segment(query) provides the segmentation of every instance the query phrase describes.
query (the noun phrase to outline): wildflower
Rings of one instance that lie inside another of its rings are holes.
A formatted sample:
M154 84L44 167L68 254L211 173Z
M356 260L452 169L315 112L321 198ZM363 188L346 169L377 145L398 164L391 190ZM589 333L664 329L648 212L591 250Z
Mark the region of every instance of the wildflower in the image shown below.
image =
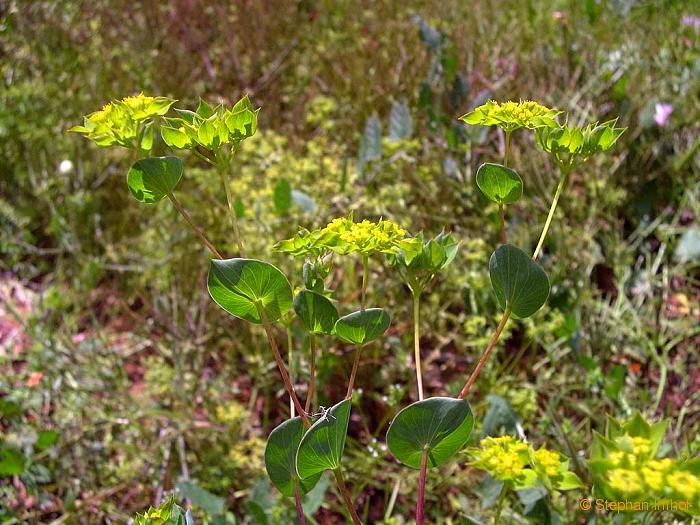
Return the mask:
M556 116L561 112L546 107L534 101L522 101L517 102L511 101L501 103L491 100L460 118L468 124L490 126L495 124L507 132L511 132L521 128L534 129L545 127L557 127Z
M664 127L667 123L673 110L673 106L668 103L656 103L655 106L654 118L654 122L660 127Z
M354 222L351 214L348 218L334 218L326 227L312 231L302 230L293 238L278 242L275 247L277 250L295 255L309 255L318 256L323 253L332 252L343 254L358 253L364 256L368 256L377 253L392 253L407 236L407 232L394 222L387 220Z
M116 144L126 147L140 146L134 142L146 129L149 120L166 114L175 100L165 97L158 97L146 96L142 92L138 95L112 101L105 105L99 110L84 117L83 125L73 127L69 131L83 134L98 145L104 147Z
M567 123L550 127L541 127L536 130L536 143L544 151L553 155L560 163L570 165L577 159L586 160L595 153L607 151L615 144L626 128L616 128L617 119L602 123L594 122L584 126L571 125Z
M696 16L688 15L684 15L686 16L683 16L681 21L682 25L692 27L696 29L700 29L700 17Z
M608 480L611 487L617 490L625 492L629 494L633 494L641 492L643 487L642 482L638 473L634 471L626 469L612 469L608 475Z
M576 475L568 470L568 459L558 452L549 450L543 447L536 450L530 445L513 436L508 435L499 437L487 437L480 442L481 448L469 450L470 456L474 459L472 466L486 471L493 477L500 480L510 482L517 488L533 487L539 481L549 489L566 490L581 486L581 482Z

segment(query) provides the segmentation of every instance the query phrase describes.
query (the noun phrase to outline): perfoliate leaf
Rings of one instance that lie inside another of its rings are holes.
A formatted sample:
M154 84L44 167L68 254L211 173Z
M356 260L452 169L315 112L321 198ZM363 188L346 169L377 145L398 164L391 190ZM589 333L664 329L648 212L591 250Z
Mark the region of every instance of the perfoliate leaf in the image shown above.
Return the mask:
M381 337L388 328L390 324L390 316L386 311L380 308L372 308L354 312L338 319L335 325L335 331L338 337L346 342L358 345L362 345L377 338Z
M476 183L480 190L492 201L501 204L509 204L515 202L522 196L523 186L522 180L516 171L499 164L487 163L483 163L479 168L476 175Z
M152 157L139 160L130 168L127 174L127 184L132 195L142 203L155 203L161 200L175 189L183 173L182 161L176 157Z
M268 475L275 486L284 496L293 497L295 479L299 486L301 493L308 493L316 484L321 476L320 472L303 480L299 479L296 470L296 461L298 446L308 430L299 416L284 422L272 431L268 439L265 451L265 464Z
M350 399L346 399L330 408L326 416L317 420L304 436L301 441L297 452L296 465L297 473L301 479L306 479L317 475L326 470L334 470L340 466L343 451L345 444L351 408Z
M539 310L548 298L550 287L548 277L539 265L520 249L509 244L499 246L492 255L489 262L489 269L491 282L500 305L504 309L509 308L514 315L521 318L529 317Z
M453 398L441 397L434 397L414 403L400 411L393 420L387 432L387 445L394 456L405 465L416 469L420 468L423 451L427 452L427 467L436 467L445 463L465 445L473 427L474 419L467 401Z
M287 279L281 271L271 264L262 261L251 259L236 258L225 260L212 259L208 280L208 289L211 296L218 305L233 316L258 324L262 323L256 304L259 303L269 321L273 322L277 320L289 310L292 304L292 289Z
M337 310L331 301L323 295L317 292L309 290L303 290L296 295L293 302L293 308L308 332L316 334L332 334L335 324L339 317Z

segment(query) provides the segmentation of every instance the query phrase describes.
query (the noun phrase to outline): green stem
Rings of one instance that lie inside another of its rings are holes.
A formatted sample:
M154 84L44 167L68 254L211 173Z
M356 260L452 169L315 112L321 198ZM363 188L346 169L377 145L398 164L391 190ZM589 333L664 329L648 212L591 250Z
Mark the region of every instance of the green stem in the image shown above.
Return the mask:
M235 153L234 149L229 156L224 158L219 154L217 154L217 170L219 173L225 192L235 238L237 245L240 258L245 256L237 218L234 203L229 184L228 177L230 170L230 161L233 157Z
M478 363L458 397L458 399L464 399L478 376L489 355L495 346L511 314L510 307L507 307L486 349L482 355Z
M174 206L190 226L193 231L206 247L219 259L223 259L223 256L218 251L210 242L206 237L201 229L194 223L189 214L184 208L176 197L172 193L168 193L168 196Z
M362 259L363 267L362 283L361 294L361 310L364 311L366 303L366 290L368 277L368 273L369 257L365 254Z
M561 176L546 220L536 248L531 259L536 260L542 248L546 236L549 229L561 194L568 176L571 171L571 166L561 166Z
M316 344L316 334L311 332L310 337L310 351L311 355L310 364L310 376L309 387L306 401L305 406L305 410L308 414L313 402L313 397L315 394L315 374L316 352L317 351Z
M507 242L506 230L506 226L504 210L504 204L499 202L499 210L500 228L501 240L501 244L506 244Z
M349 512L353 522L356 525L363 525L356 511L348 490L346 486L341 472L340 467L333 470L336 480L337 484L347 508Z
M414 356L416 371L416 378L419 401L424 400L424 394L422 378L421 356L420 349L420 328L419 324L420 302L420 291L412 291L413 313L414 337Z
M276 341L272 332L272 327L260 302L255 302L257 309L268 339L269 344L273 352L279 371L289 395L293 402L294 406L307 427L311 426L306 414L301 405L296 394L286 369L284 362L282 358Z
M508 166L509 157L510 145L510 137L512 132L510 131L506 131L505 134L505 143L504 162L504 166Z
M501 489L501 493L498 500L494 521L494 525L499 525L500 521L500 518L507 493L507 487L505 483Z

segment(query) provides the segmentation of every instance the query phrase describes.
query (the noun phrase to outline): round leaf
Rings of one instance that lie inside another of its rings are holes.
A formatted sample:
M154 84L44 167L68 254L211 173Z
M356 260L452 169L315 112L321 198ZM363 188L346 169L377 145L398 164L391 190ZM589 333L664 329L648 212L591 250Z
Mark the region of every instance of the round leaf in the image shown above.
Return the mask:
M373 308L364 310L357 311L342 317L335 323L335 331L339 338L346 342L361 345L378 338L383 335L390 325L390 317L386 311L380 308Z
M320 417L306 433L299 444L296 460L296 468L298 475L301 479L306 479L319 474L326 470L333 470L339 467L346 439L351 407L349 399L345 399L331 408L325 417Z
M307 430L307 428L299 416L284 422L272 431L268 438L264 456L267 473L275 487L285 496L294 497L294 484L296 479L303 494L309 492L316 484L320 477L320 473L300 481L296 471L296 458L298 446Z
M476 183L480 190L492 201L501 204L506 204L515 202L522 196L523 186L522 180L515 170L509 168L498 164L488 163L484 163L478 169L476 176Z
M262 261L251 259L236 258L225 260L212 259L208 279L208 291L215 302L222 308L235 317L258 324L262 323L257 307L257 302L261 305L269 321L276 321L289 310L292 304L292 289L285 275L273 265Z
M474 425L474 419L469 404L465 400L443 397L435 397L414 403L400 411L393 420L387 432L387 445L395 457L404 464L419 470L423 451L427 451L428 458L427 467L436 467L445 463L465 445Z
M296 295L293 302L293 307L297 315L301 320L308 332L318 334L324 333L329 334L333 333L334 326L339 317L339 315L335 307L329 299L323 295L317 292L308 290L303 290Z
M498 300L502 308L509 308L515 316L522 318L529 317L542 307L548 297L550 289L549 279L543 269L524 252L518 248L509 244L499 246L492 255L489 262L489 269L491 281Z
M161 200L176 187L183 173L183 163L178 157L153 157L139 160L131 166L127 174L127 184L132 195L142 203L155 203Z

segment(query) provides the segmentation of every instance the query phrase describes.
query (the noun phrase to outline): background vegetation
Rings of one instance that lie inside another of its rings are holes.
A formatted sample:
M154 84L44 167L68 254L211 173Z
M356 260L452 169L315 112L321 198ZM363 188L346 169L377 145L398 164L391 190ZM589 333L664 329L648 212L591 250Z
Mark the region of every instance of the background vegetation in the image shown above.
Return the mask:
M300 275L300 262L270 251L275 241L353 211L358 218L389 217L412 232L450 230L463 242L457 259L425 295L422 319L425 385L431 396L457 392L498 320L499 311L488 280L486 262L498 237L498 208L487 206L472 177L485 158L498 158L504 138L495 131L469 129L455 119L486 99L534 99L585 120L616 117L629 128L611 156L596 158L574 174L540 260L554 283L549 303L532 319L512 323L469 398L480 422L473 439L519 424L529 440L580 458L588 457L593 431L605 428L604 413L623 419L639 410L651 419L672 418L666 439L675 455L694 456L700 448L700 155L700 5L695 1L596 0L412 1L407 2L247 0L234 2L63 0L48 2L0 2L0 152L0 370L0 521L7 523L122 523L178 486L198 506L200 522L289 524L293 503L280 497L266 479L262 458L265 436L287 416L286 398L260 329L232 319L210 302L205 283L208 256L171 206L138 206L125 187L126 152L103 150L66 130L109 100L140 92L177 98L193 107L197 97L231 103L247 92L261 110L258 134L242 146L236 192L249 254L275 261L289 275ZM396 410L413 400L409 294L390 269L373 264L370 293L393 314L390 335L366 351L356 384L364 391L355 401L346 456L353 495L368 523L410 523L417 482L387 453L383 435ZM511 157L522 173L528 198L513 208L509 236L525 250L536 241L556 177L544 155L530 155L529 135L515 135ZM483 476L460 460L427 479L431 523L460 523L461 514L488 515ZM217 246L232 248L224 199L210 169L192 157L179 196ZM338 400L353 357L343 346L323 344L319 370L321 401ZM312 495L317 523L345 522L333 484L322 482ZM578 492L551 503L564 523L582 523L591 515L577 511ZM346 263L333 275L338 297L355 292L359 268ZM288 183L292 190L292 208L277 205L273 195ZM294 326L297 348L307 344ZM510 516L523 510L513 501ZM587 479L583 461L576 472Z

